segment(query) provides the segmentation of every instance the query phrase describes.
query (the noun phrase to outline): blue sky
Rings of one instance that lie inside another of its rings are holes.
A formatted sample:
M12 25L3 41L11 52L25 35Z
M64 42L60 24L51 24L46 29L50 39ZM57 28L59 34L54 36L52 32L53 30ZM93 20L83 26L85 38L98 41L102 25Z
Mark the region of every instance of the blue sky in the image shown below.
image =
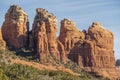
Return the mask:
M15 4L19 5L28 15L30 24L30 28L33 22L34 18L34 17L36 13L36 11L35 13L36 8L44 8L48 10L48 11L52 13L57 17L58 21L58 28L60 28L60 21L64 18L68 18L74 21L79 29L79 30L88 29L88 28L92 23L96 21L101 23L105 28L113 32L115 36L115 40L114 42L115 44L114 47L116 60L118 57L120 60L120 0L1 0L0 3L0 25L1 27L4 20L4 16L8 9L9 9L10 5ZM59 35L59 31L57 34Z

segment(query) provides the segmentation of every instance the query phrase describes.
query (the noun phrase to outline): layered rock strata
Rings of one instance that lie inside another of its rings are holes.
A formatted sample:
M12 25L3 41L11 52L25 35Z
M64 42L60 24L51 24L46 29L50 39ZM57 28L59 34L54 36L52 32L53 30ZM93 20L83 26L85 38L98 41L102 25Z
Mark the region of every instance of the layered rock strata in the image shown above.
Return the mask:
M105 29L100 23L96 22L94 22L89 28L84 42L83 49L82 49L84 54L83 57L84 59L83 64L84 62L84 67L91 67L91 72L96 72L98 75L111 78L111 79L114 78L115 78L119 75L116 73L115 64L115 60L113 46L114 48L114 36L112 32L108 30Z
M61 41L65 48L65 49L69 55L70 50L74 47L75 43L79 41L80 39L84 39L84 33L78 30L74 22L68 19L65 19L61 21L61 25L60 32L59 40Z
M105 29L100 23L96 22L94 22L91 27L89 27L87 35L89 37L88 39L86 38L84 42L84 49L85 53L84 51L85 56L84 54L85 58L85 65L83 66L88 66L93 67L91 66L102 68L114 68L115 66L115 60L113 47L114 43L114 38L113 33Z
M34 50L37 55L37 56L41 62L45 63L46 62L57 63L58 60L63 62L66 63L67 61L67 57L71 60L76 63L83 69L95 75L104 77L108 77L112 79L116 79L118 76L115 66L115 60L113 46L114 48L114 36L112 32L104 28L100 23L96 22L95 22L90 26L88 30L80 31L77 28L74 22L68 19L65 19L61 21L60 35L58 39L56 35L56 34L58 30L57 27L57 20L55 16L51 13L42 8L40 8L36 9L36 14L31 31L29 31L29 24L27 15L20 7L16 5L12 5L8 10L5 16L5 20L2 26L2 34L0 30L0 49L5 49L6 45L11 49L15 49L24 48L29 46L29 48Z
M80 49L79 48L83 43L85 36L84 32L79 31L76 26L75 24L76 23L68 19L63 19L61 22L60 33L59 40L61 41L65 48L66 53L68 58L75 62L82 67L83 67L83 63L82 62L83 60L80 53L79 55L80 52Z
M28 17L26 13L18 6L16 5L12 5L8 10L5 16L5 20L2 26L2 30L3 38L6 42L7 46L10 46L8 47L18 49L26 46L27 46L28 30L29 27L27 26L29 25L28 22Z
M33 42L34 46L33 44L35 50L39 56L40 61L43 61L47 59L45 58L51 55L54 56L52 57L58 60L62 60L60 61L66 62L66 58L65 54L64 47L58 39L57 41L56 32L58 31L57 26L57 20L55 16L44 9L40 8L36 9L36 16L35 16L33 25L32 30Z
M85 30L82 32L78 31L74 25L73 26L73 22L70 22L66 19L65 19L61 21L61 27L59 40L62 42L65 47L66 52L68 52L68 58L75 62L82 68L90 72L94 72L99 75L101 76L110 77L114 78L118 76L117 75L115 67L115 60L113 47L114 43L114 38L113 33L108 30L105 29L100 23L96 22L95 22L89 27L88 31L85 31Z

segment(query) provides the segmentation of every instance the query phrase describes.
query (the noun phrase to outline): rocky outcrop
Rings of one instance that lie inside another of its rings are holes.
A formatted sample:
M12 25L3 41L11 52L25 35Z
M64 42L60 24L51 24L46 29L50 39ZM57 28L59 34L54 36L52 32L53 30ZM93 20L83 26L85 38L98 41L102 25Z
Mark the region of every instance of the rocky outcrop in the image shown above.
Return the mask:
M9 48L17 48L15 49L21 48L27 46L27 41L28 35L27 37L28 31L28 27L29 29L28 24L28 19L27 15L20 7L16 5L12 5L8 10L5 16L5 20L2 26L2 30L3 38L6 42L7 46L9 46Z
M91 27L89 27L88 31L79 32L73 24L73 23L68 22L70 23L67 24L64 23L69 20L66 19L62 21L61 27L60 36L59 38L61 42L62 42L65 47L65 49L68 53L68 58L77 63L79 66L87 71L91 72L95 72L97 74L101 76L110 77L115 77L117 76L115 66L115 60L113 47L114 43L114 38L113 33L105 29L100 23L96 22L93 23ZM67 25L69 24L69 26Z
M67 51L68 55L71 50L75 45L78 41L84 39L84 33L78 30L74 22L68 19L65 19L61 21L61 25L60 32L59 40L61 41L65 48L65 50Z
M103 27L100 23L96 22L94 22L90 28L88 30L88 34L86 36L90 37L87 39L86 37L84 44L84 49L85 53L84 51L85 63L84 61L85 65L83 66L88 66L93 67L91 66L102 68L114 68L115 66L115 60L113 47L114 43L114 38L113 33L109 31L104 28Z
M85 30L82 32L80 31L76 28L75 23L67 19L65 19L61 21L61 26L59 39L65 47L65 49L68 55L68 57L79 64L79 66L84 67L82 66L87 67L115 67L115 61L113 47L113 43L114 37L112 33L112 32L109 31L103 28L103 26L102 26L97 22L93 23L91 27L88 30L88 34ZM110 64L111 62L113 65L114 66L109 66ZM98 58L99 57L101 58Z
M57 20L55 16L44 9L40 8L38 8L37 10L36 8L36 13L37 13L34 19L33 27L32 28L32 32L33 40L29 40L32 41L33 41L33 46L35 50L39 56L40 61L45 61L47 57L50 57L48 56L52 55L52 57L58 60L60 60L64 62L66 62L66 58L63 45L57 40L56 33L58 29L57 28ZM30 46L32 44L31 42Z
M90 71L95 72L101 76L103 76L113 78L117 77L117 75L115 67L115 60L113 47L114 43L114 38L113 33L108 30L105 29L100 23L96 22L94 22L90 28L89 26L88 32L86 36L86 39L84 41L83 50L82 48L84 55L83 54L84 62L83 60L84 67L90 67L93 69Z
M7 46L11 49L17 49L29 46L29 48L36 53L40 61L44 63L49 62L53 64L58 62L58 60L63 62L66 63L67 61L67 57L77 64L83 69L95 75L104 77L108 77L112 79L116 79L118 76L115 66L115 60L113 47L114 45L114 37L113 33L108 30L105 29L100 23L96 22L95 22L89 27L88 31L84 30L85 31L79 31L76 26L74 22L68 19L65 19L61 21L60 35L58 39L56 35L56 34L58 30L57 27L57 20L55 16L51 13L42 8L40 8L36 9L36 15L33 22L32 31L29 31L29 24L27 15L21 8L16 5L12 5L8 11L5 16L5 20L2 26L2 35L0 31L0 49L5 49L5 45L7 44ZM2 38L3 35L3 40Z
M80 50L78 46L81 46L83 44L84 38L85 37L84 33L78 30L74 22L68 19L65 19L61 21L61 25L60 32L59 40L61 41L65 48L66 53L69 59L70 59L75 62L79 65L83 65L82 60L82 58L80 54L79 55L80 51Z
M0 28L0 51L2 49L3 51L6 47L6 42L3 40L1 30Z

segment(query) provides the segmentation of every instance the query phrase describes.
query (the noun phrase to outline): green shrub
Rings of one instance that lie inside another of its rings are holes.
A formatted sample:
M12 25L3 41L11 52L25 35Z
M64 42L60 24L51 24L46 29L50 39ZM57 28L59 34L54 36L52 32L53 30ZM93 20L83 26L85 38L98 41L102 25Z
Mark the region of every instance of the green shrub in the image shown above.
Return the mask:
M46 78L51 80L80 80L80 77L74 76L68 73L61 71L53 71L43 70L39 70L29 66L25 66L20 64L12 64L14 65L5 66L7 67L2 66L1 68L2 70L1 69L1 74L5 73L3 74L6 76L2 76L5 78L1 80L8 80L6 79L11 80L29 80L27 79L32 80L46 80ZM5 71L2 71L3 69Z
M64 63L60 62L53 57L49 57L52 58L56 61L56 63L60 65L64 65L67 68L72 69L72 70L81 74L83 75L81 76L76 76L72 75L69 73L61 71L55 71L43 70L39 70L32 67L19 64L9 64L11 63L10 60L11 59L21 59L25 60L30 61L29 58L32 56L27 56L27 58L19 56L16 56L16 52L12 52L8 50L0 50L0 80L92 80L91 76L87 73L86 72L82 72L82 71L77 64L76 64L71 61L70 61L66 64L62 64ZM24 51L28 53L30 52L28 51Z
M9 80L9 79L4 72L4 71L1 67L0 70L0 80Z

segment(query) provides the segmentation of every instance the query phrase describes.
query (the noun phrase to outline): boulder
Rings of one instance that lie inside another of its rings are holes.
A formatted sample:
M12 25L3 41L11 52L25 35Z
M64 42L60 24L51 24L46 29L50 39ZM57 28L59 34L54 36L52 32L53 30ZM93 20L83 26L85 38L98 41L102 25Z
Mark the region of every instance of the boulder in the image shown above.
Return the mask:
M17 49L22 48L26 46L27 46L28 36L28 31L29 27L28 18L27 14L18 6L16 5L12 5L8 10L5 16L5 20L2 26L2 30L3 38L6 42L7 46L10 48Z

